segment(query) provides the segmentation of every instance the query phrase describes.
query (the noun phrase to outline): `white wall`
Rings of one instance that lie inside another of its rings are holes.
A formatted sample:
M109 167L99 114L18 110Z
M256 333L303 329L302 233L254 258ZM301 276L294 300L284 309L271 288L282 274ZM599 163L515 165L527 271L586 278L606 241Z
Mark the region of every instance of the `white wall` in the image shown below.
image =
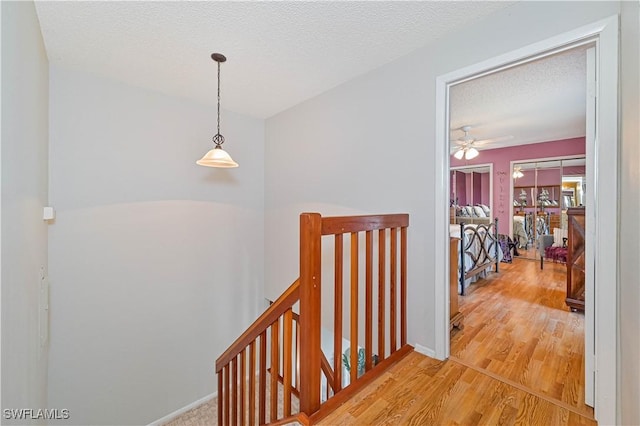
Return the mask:
M194 164L212 146L211 138L215 132L215 106L206 106L117 83L83 73L51 67L50 199L57 211L57 219L50 229L51 333L49 406L69 408L72 419L64 424L146 424L215 391L217 382L214 372L214 361L256 317L262 300L264 229L264 122L223 111L221 129L227 141L224 145L241 167L232 170L210 169Z
M39 301L40 267L47 273L47 224L42 220L43 206L47 206L48 194L48 63L33 2L2 2L2 189L2 259L2 320L1 324L2 346L1 360L2 380L2 408L46 408L47 347L40 348L38 311Z
M265 176L266 242L280 248L278 252L266 251L265 266L266 294L272 297L297 275L297 216L301 211L318 209L322 214L410 212L409 248L408 341L434 348L433 266L434 185L435 81L437 76L617 13L618 3L522 3L510 7L475 25L338 87L267 120L266 133L267 147Z
M620 332L621 394L620 400L622 412L621 423L627 425L640 424L640 334L640 288L639 284L640 270L640 168L640 106L640 2L622 2L621 9L621 155L620 237L620 306Z

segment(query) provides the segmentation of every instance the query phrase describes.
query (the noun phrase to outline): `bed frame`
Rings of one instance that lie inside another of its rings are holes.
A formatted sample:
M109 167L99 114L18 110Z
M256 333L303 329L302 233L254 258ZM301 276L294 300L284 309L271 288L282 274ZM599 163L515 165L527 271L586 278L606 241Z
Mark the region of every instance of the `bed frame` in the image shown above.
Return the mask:
M460 273L460 281L461 295L465 295L465 281L483 271L494 265L497 274L499 267L498 219L495 218L493 223L487 225L483 224L472 226L468 226L464 223L460 223L460 232L461 238L459 255ZM472 267L468 272L464 273L466 267L465 263L469 263L464 254L468 254L472 262ZM477 254L471 249L478 243L480 249Z

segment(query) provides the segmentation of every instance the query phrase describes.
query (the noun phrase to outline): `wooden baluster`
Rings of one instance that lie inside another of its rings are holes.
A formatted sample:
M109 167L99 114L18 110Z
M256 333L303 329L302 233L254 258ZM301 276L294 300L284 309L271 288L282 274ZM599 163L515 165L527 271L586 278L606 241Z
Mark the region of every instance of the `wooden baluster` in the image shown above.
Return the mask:
M385 359L385 298L385 270L386 246L385 242L386 232L387 231L384 229L379 230L378 267L378 358L380 362Z
M279 366L280 362L279 357L279 319L278 319L271 325L271 346L270 379L270 421L273 422L278 419L278 392L279 370Z
M267 332L265 331L260 334L260 358L259 391L259 398L258 423L262 425L266 424L266 378L267 370L266 366L267 344Z
M255 381L256 369L255 371L256 351L255 346L257 342L252 341L249 347L249 396L249 403L248 420L249 426L255 426L255 411L256 407L255 400L256 386Z
M335 269L334 292L335 296L334 323L334 380L333 387L336 393L341 390L342 382L342 339L343 317L343 235L338 233L335 237Z
M321 364L320 352L321 304L321 242L322 218L318 213L303 213L300 217L300 313L301 341L300 345L302 362L300 368L300 411L306 413L314 413L320 408L320 386Z
M350 365L351 369L350 374L350 383L354 383L357 379L358 365L358 234L352 231L351 236L351 265L350 269L351 273L351 285L350 306L351 310L350 327L350 338L351 342L350 346Z
M225 385L224 383L225 402L223 407L224 411L224 424L229 426L230 422L230 399L233 397L230 392L229 373L230 366L228 364L224 369L224 377Z
M390 321L390 353L394 353L397 349L396 344L396 335L397 329L396 314L396 291L397 269L397 228L392 228L390 231L391 246L390 247Z
M283 416L287 417L291 415L291 393L292 357L292 311L290 307L284 314L283 335L283 375L284 397L284 411Z
M402 226L401 231L401 314L401 347L407 345L407 310L406 306L407 300L407 228Z
M295 371L296 377L296 386L295 386L299 396L300 386L300 327L299 320L296 320L295 334L296 336L295 350L296 354L296 367Z
M239 409L239 423L242 425L246 424L245 420L245 399L246 391L245 387L246 377L246 348L241 351L240 356L239 386L239 396L240 400Z
M231 361L232 370L231 391L232 408L231 415L231 425L236 426L237 425L238 397L238 390L237 388L238 384L238 380L237 357Z
M218 425L223 426L223 416L224 398L226 394L223 387L223 369L217 373L218 379L218 394L217 403L218 408L217 413L218 421Z
M366 259L365 263L366 269L365 287L366 285L365 296L365 315L366 319L365 330L365 371L371 370L373 358L372 337L373 300L373 286L372 282L373 276L373 238L372 231L367 231L365 240L366 244Z

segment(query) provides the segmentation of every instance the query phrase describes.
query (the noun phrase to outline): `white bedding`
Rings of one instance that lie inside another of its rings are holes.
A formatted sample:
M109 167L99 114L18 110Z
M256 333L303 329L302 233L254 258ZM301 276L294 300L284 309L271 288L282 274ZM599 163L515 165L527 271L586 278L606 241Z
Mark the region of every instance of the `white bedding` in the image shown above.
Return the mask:
M513 237L517 244L518 244L518 248L525 248L528 244L528 237L525 228L525 216L513 216Z

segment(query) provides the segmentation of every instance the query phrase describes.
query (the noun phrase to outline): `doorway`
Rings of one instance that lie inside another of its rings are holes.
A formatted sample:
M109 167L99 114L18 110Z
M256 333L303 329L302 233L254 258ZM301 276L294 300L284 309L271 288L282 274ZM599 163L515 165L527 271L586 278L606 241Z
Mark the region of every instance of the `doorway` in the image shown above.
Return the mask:
M617 122L617 71L618 29L617 17L612 17L465 68L441 76L437 79L436 106L436 155L439 160L436 164L436 198L440 200L442 208L436 209L436 224L447 224L449 189L449 88L455 84L556 53L586 43L596 43L596 52L594 66L598 73L599 83L589 95L594 99L593 110L594 134L587 137L587 156L593 161L590 170L608 170L607 174L593 174L594 204L592 223L587 218L587 227L592 230L589 245L593 258L587 265L588 272L594 279L593 297L586 307L586 320L594 322L594 376L598 386L594 390L594 404L596 420L607 423L616 423L617 353L617 272L615 267L617 256L617 160L618 147ZM434 305L436 316L436 356L441 359L449 357L449 289L446 285L449 265L448 238L447 228L438 226L436 230L436 244L443 249L436 251L435 283L443 283L436 286Z

